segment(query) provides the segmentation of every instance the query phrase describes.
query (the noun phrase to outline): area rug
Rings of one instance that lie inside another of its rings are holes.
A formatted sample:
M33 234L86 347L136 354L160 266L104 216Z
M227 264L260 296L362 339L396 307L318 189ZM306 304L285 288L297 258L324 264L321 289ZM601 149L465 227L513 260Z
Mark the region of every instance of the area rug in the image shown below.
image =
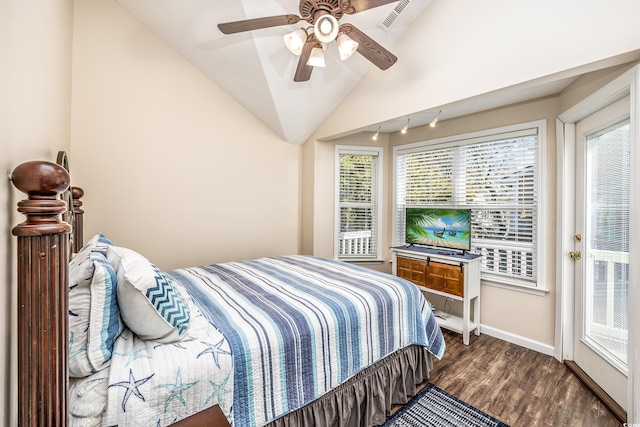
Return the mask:
M509 427L508 425L460 400L435 386L429 383L409 402L401 408L391 417L386 422L382 427L492 427Z

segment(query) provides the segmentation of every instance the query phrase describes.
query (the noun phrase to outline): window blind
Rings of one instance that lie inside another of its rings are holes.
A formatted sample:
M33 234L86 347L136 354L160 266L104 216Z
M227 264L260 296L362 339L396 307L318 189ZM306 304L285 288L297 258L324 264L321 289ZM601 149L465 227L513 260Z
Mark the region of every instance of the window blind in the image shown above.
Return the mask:
M585 335L605 353L607 358L613 358L615 364L627 368L629 312L628 302L629 286L630 194L630 153L631 129L629 120L625 120L599 132L588 136L586 140L587 154L587 180L585 244L589 255L585 260Z
M472 250L482 255L482 267L483 277L518 285L536 286L537 274L538 191L539 127L533 127L504 132L487 133L481 136L453 138L443 143L429 143L415 144L408 148L396 150L396 203L395 216L396 244L403 244L405 238L404 209L408 206L435 206L465 208L472 208Z
M339 150L338 217L338 258L377 258L379 237L378 224L379 206L379 190L378 186L379 180L379 154L375 152L356 152L348 150Z

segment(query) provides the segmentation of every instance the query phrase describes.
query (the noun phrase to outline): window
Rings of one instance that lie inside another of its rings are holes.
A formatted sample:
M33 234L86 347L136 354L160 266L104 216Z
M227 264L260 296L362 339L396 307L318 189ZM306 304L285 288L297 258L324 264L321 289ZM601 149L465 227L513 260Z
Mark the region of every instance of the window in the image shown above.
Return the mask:
M336 146L336 195L337 199L335 253L336 258L348 260L376 260L381 259L380 246L380 194L382 174L382 149L375 147L364 147Z
M538 243L541 235L539 220L540 206L538 196L541 185L540 161L543 157L545 122L541 121L431 141L427 141L395 148L395 244L404 244L404 209L408 206L433 206L467 208L472 210L471 250L482 255L481 271L483 280L500 285L539 288L538 281L541 269Z

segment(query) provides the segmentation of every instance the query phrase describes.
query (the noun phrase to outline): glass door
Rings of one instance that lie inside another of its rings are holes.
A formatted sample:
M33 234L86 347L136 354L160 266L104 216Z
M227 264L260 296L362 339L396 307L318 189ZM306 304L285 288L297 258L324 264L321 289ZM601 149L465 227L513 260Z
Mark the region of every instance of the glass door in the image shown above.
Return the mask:
M578 122L576 130L576 249L568 254L575 262L575 292L574 361L617 402L626 410L627 404L627 386L629 259L630 145L629 96Z

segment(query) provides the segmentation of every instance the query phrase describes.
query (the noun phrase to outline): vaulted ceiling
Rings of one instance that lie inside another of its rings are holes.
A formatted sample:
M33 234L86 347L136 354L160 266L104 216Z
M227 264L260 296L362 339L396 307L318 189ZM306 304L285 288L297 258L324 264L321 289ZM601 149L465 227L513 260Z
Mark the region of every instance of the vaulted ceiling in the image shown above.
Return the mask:
M309 24L302 21L294 25L286 25L227 35L223 34L216 26L220 23L287 14L300 15L298 0L179 0L117 0L121 4L206 75L223 88L285 141L298 144L303 144L368 71L376 67L358 53L341 62L334 42L325 45L326 68L314 67L310 80L303 82L293 82L298 58L287 49L283 41L284 35ZM341 17L340 24L350 23L392 52L394 43L427 7L432 0L402 0Z

